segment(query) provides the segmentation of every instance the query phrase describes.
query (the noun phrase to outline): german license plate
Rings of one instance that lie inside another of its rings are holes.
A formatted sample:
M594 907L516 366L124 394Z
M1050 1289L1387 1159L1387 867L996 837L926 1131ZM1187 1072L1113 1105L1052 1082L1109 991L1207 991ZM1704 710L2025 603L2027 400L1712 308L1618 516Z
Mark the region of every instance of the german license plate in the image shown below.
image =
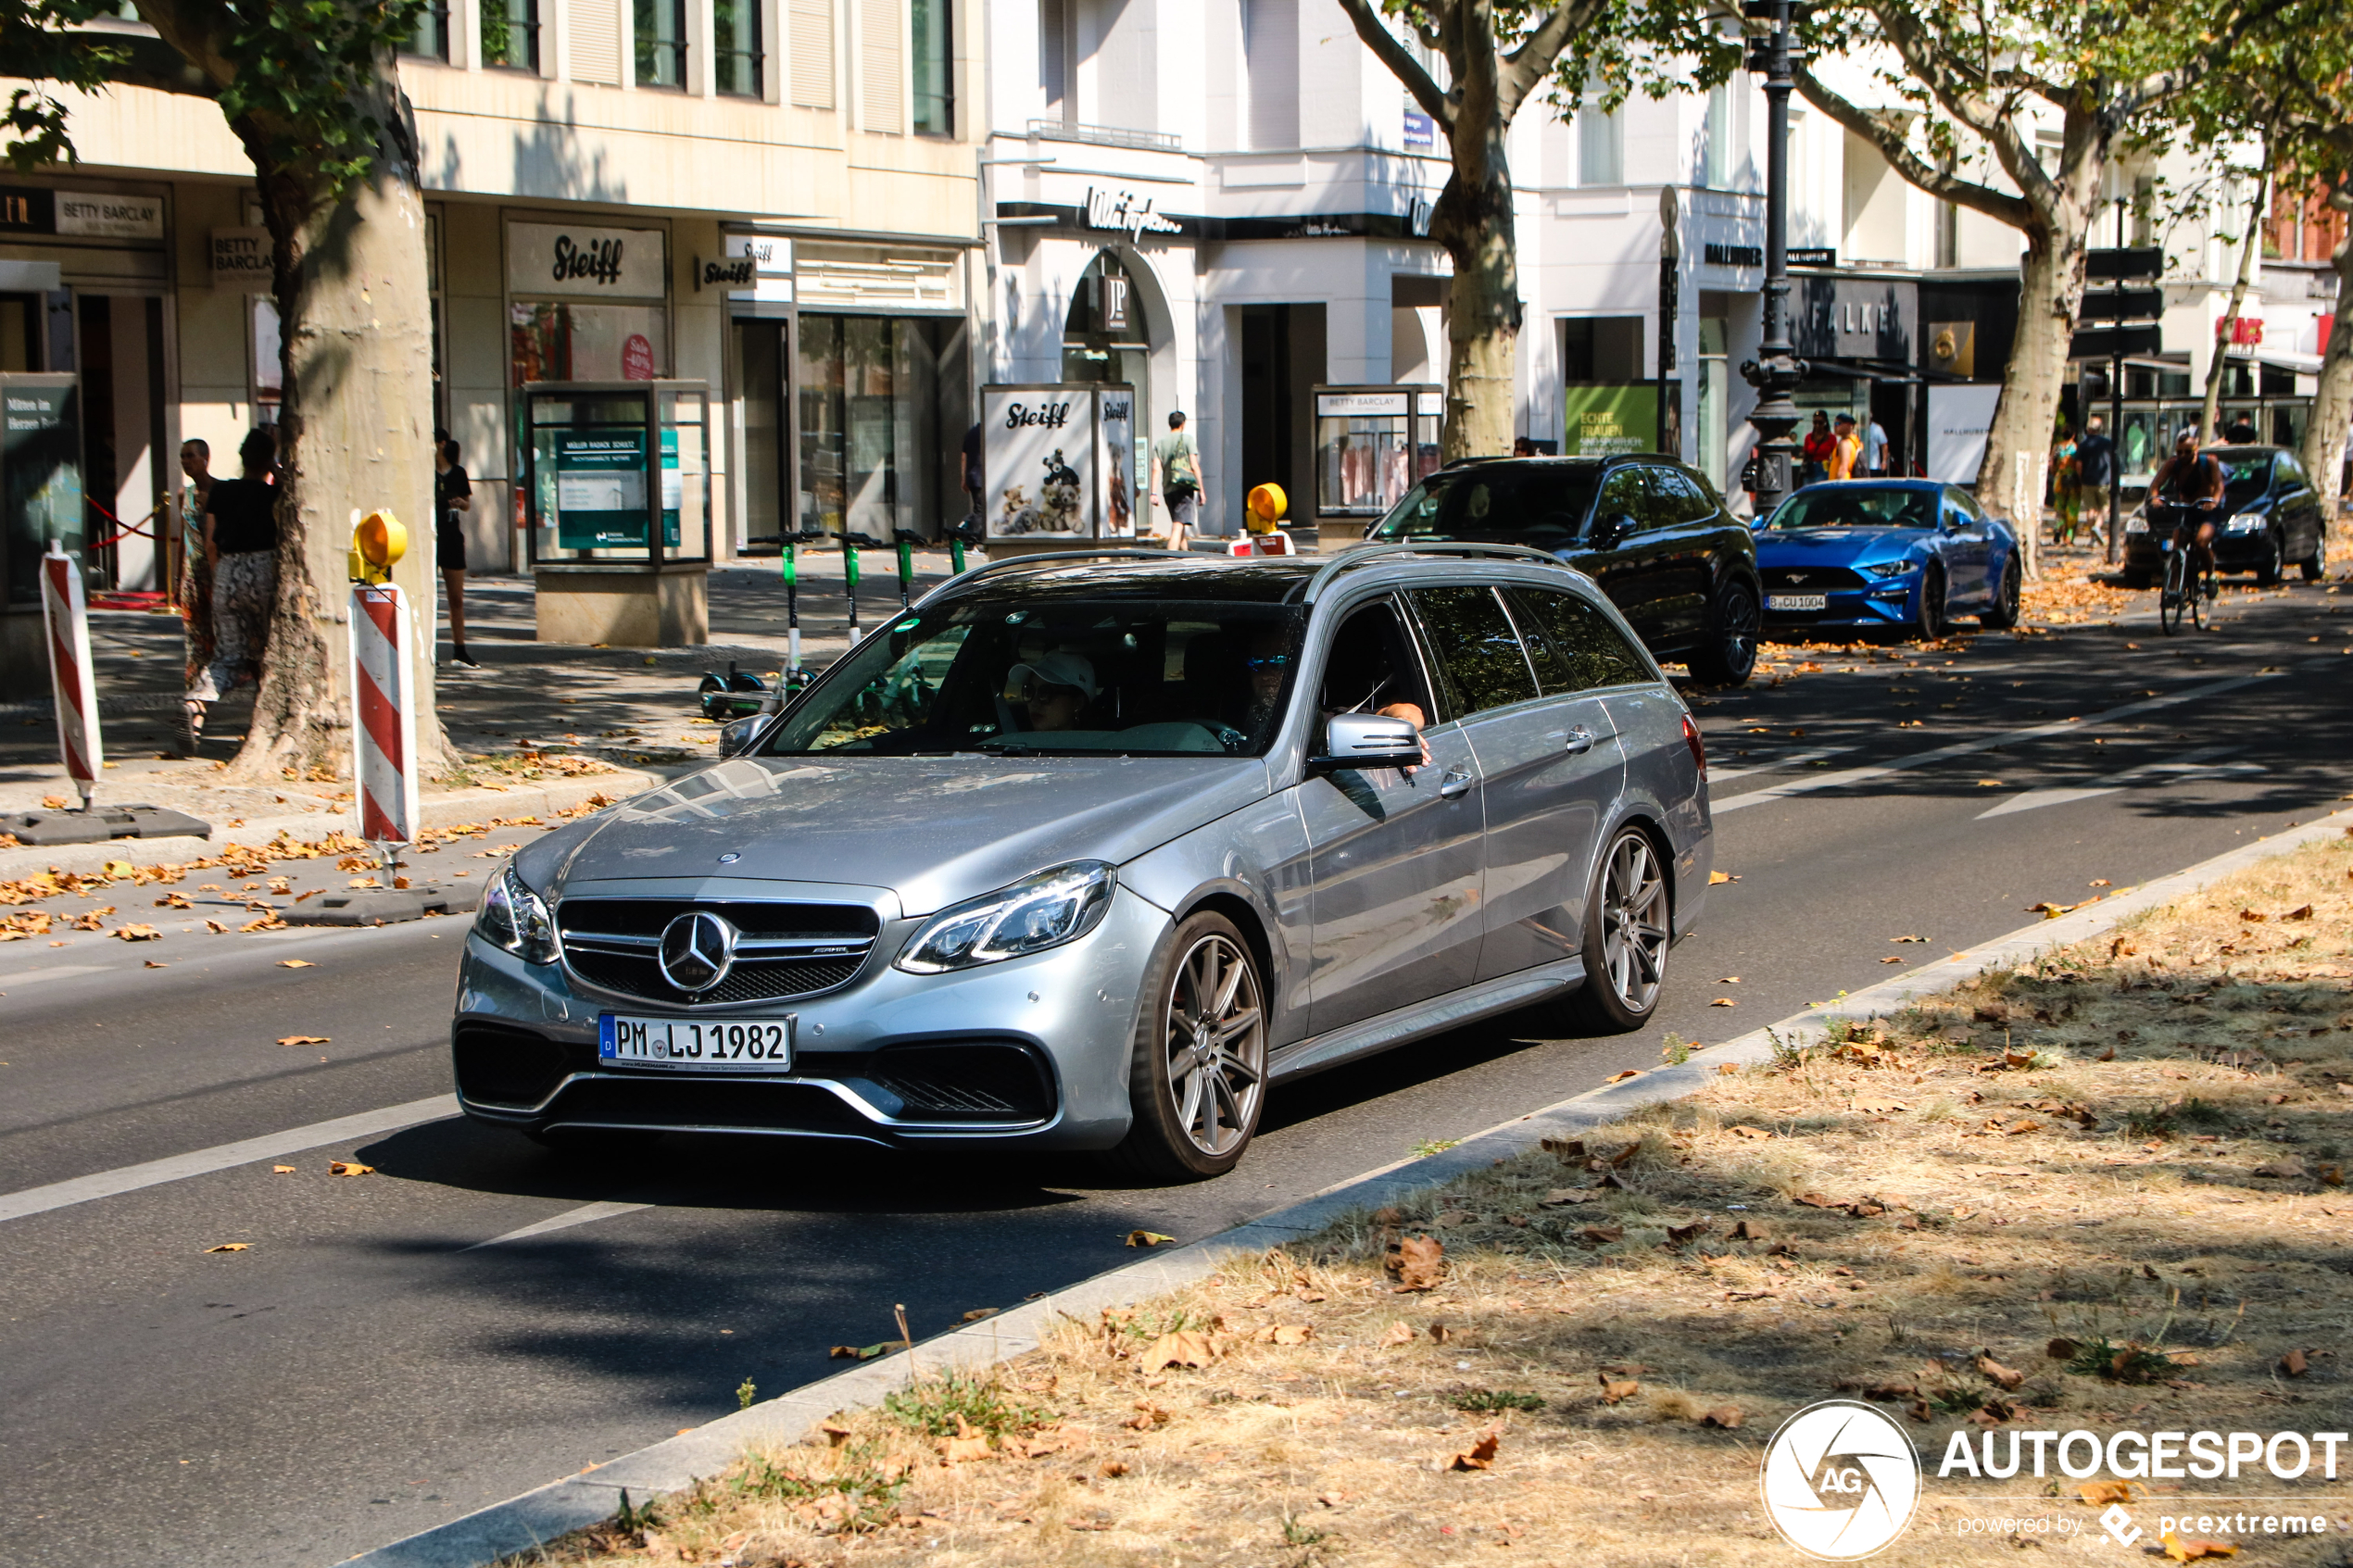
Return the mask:
M1787 612L1824 611L1827 608L1827 594L1776 594L1768 596L1768 608L1773 611Z
M796 1018L695 1021L603 1013L599 1018L599 1061L620 1065L775 1073L790 1071L795 1043Z

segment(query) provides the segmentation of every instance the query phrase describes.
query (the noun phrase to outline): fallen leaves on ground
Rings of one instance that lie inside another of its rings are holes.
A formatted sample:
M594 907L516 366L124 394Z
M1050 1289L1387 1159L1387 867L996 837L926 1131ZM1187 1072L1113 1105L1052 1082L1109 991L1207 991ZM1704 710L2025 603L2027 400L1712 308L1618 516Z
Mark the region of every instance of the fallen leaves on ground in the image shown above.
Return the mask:
M374 1173L376 1168L360 1162L337 1160L329 1162L329 1174L342 1177L356 1177Z
M271 1168L273 1173L283 1174L296 1173L298 1168L290 1164L273 1164Z
M1135 1229L1126 1234L1125 1245L1130 1248L1151 1248L1171 1243L1175 1240L1174 1236L1141 1229Z
M241 1242L229 1242L215 1245L203 1249L208 1253L235 1253L249 1249L249 1244Z
M2168 1530L2161 1538L2164 1555L2176 1562L2184 1562L2208 1557L2227 1557L2236 1555L2237 1549L2234 1544L2219 1540L2192 1538L2184 1539Z
M278 960L278 967L292 969L303 969L316 966L311 961L298 959Z
M302 1035L295 1035L278 1038L276 1042L279 1046L300 1047L332 1043L332 1037Z
M1448 1471L1481 1471L1491 1469L1499 1451L1502 1430L1499 1425L1489 1427L1479 1434L1469 1446L1448 1456L1439 1468Z
M1217 1357L1216 1348L1208 1335L1193 1330L1180 1330L1162 1335L1139 1358L1139 1366L1146 1372L1156 1372L1170 1366L1184 1366L1197 1369L1207 1365Z
M150 924L137 923L127 923L117 927L107 935L129 942L138 942L158 940L161 935L159 929Z
M1738 882L1741 878L1735 873L1730 873L1720 871L1711 871L1708 881L1710 886Z
M1444 1248L1441 1243L1425 1235L1395 1241L1390 1246L1385 1261L1385 1270L1395 1278L1398 1291L1427 1292L1441 1283L1444 1275Z
M1642 1389L1642 1384L1636 1379L1613 1379L1604 1373L1596 1374L1600 1387L1602 1403L1614 1406L1640 1393Z

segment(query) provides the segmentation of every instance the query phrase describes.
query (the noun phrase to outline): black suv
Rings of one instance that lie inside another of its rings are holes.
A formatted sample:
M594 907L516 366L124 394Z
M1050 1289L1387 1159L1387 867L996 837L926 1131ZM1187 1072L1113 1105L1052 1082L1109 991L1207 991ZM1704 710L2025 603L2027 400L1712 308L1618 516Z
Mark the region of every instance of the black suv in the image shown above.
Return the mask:
M2306 582L2317 582L2324 575L2326 529L2317 491L2295 453L2274 445L2212 445L2203 450L2221 463L2225 476L2224 500L2214 515L2217 532L2212 546L2218 571L2252 571L2262 585L2276 583L2289 564L2297 567ZM2161 573L2165 549L2174 532L2175 509L2154 501L2125 520L2123 575L2128 587L2152 586Z
M1761 602L1755 540L1749 529L1730 514L1703 474L1660 455L1638 454L1609 458L1478 458L1452 464L1420 483L1367 534L1367 543L1411 543L1418 540L1516 544L1543 550L1593 577L1655 655L1686 660L1696 676L1713 683L1735 685L1747 680L1755 662Z

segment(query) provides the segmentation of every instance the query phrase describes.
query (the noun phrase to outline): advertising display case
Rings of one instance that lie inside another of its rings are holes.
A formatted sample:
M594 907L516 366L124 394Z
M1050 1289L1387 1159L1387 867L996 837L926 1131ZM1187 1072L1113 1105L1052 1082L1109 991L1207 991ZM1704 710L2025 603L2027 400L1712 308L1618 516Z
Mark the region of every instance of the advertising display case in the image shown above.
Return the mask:
M985 531L991 550L1045 548L1097 540L1132 539L1137 533L1138 494L1134 458L1137 420L1135 390L1125 383L1093 383L1071 384L992 384L982 388L983 465L986 476Z
M1387 513L1416 482L1441 465L1440 442L1444 405L1443 389L1427 385L1318 386L1313 387L1316 521L1341 520L1365 527Z
M522 387L524 522L528 558L537 583L541 640L671 646L708 641L706 573L712 555L709 388L703 382L631 380L614 383L535 383Z
M69 373L0 372L0 580L6 594L0 600L0 700L46 696L50 675L43 641L39 561L54 539L86 572L88 539L78 375Z

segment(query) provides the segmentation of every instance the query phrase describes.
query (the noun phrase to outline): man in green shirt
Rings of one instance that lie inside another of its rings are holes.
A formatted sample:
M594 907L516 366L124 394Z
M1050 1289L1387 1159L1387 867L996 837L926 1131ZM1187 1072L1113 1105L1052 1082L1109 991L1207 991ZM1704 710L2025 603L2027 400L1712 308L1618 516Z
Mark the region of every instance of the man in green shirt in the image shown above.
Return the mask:
M1152 446L1153 489L1169 514L1168 548L1186 549L1189 533L1198 523L1203 484L1197 445L1186 429L1187 416L1179 409L1167 415L1169 433L1158 439Z

